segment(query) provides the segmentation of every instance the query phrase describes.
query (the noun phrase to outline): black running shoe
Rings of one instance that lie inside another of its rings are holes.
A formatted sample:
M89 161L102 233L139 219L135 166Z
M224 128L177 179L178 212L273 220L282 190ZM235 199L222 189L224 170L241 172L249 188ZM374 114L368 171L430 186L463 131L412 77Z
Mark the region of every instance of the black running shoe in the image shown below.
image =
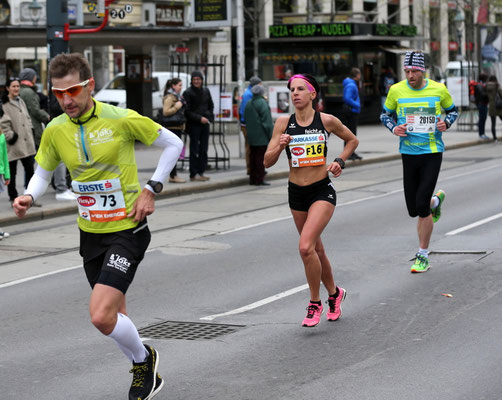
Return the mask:
M157 385L157 371L159 360L158 352L152 346L144 345L150 355L145 362L139 363L133 363L133 367L130 372L133 373L133 379L129 393L129 400L149 400L160 390L163 384L162 378L160 386Z
M150 397L148 398L151 399L161 390L164 385L164 381L158 373L156 375L156 383L155 388Z

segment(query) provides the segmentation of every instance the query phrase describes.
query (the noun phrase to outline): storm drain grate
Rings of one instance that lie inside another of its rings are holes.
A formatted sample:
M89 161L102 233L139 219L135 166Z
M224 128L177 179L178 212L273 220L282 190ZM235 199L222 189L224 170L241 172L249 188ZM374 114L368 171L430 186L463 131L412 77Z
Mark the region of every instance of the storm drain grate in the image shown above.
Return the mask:
M139 334L143 337L154 339L171 339L194 340L210 340L224 335L233 333L245 327L245 325L235 325L206 323L190 322L172 321L165 321L139 329Z

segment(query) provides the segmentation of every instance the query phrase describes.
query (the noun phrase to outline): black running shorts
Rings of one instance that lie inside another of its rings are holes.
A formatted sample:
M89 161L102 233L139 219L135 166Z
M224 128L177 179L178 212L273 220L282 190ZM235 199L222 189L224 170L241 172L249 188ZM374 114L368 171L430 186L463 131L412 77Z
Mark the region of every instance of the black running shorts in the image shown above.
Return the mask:
M84 268L89 283L92 288L97 283L113 287L121 291L125 294L134 277L138 266L144 256L150 242L151 236L146 219L138 224L135 228L117 232L101 234L85 232L80 229L80 254L83 258Z
M292 210L307 212L312 204L317 201L326 201L336 206L336 192L333 185L328 177L324 178L324 179L307 186L300 186L288 181L288 191L289 205Z
M402 154L403 176L404 191L406 204L409 215L412 217L418 216L423 218L428 217L431 213L430 204L438 178L442 161L442 153L429 153L431 154L412 155Z

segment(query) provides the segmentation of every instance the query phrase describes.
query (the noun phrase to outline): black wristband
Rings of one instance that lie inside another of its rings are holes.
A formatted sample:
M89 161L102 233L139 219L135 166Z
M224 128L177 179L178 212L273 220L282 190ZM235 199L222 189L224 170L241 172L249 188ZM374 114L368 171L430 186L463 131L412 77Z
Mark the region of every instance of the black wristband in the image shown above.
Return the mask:
M335 158L334 162L336 162L340 165L341 169L344 169L345 167L345 163L343 159L339 158Z

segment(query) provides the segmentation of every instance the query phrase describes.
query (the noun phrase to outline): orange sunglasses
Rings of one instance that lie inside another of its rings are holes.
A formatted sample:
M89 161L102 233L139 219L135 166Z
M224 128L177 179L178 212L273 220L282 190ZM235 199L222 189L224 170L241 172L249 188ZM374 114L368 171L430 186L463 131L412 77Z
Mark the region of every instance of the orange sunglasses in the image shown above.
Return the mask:
M75 85L73 85L64 89L56 88L53 87L52 90L53 94L59 99L63 98L64 94L68 95L70 97L74 97L80 94L85 86L87 86L90 81L93 80L93 77Z

